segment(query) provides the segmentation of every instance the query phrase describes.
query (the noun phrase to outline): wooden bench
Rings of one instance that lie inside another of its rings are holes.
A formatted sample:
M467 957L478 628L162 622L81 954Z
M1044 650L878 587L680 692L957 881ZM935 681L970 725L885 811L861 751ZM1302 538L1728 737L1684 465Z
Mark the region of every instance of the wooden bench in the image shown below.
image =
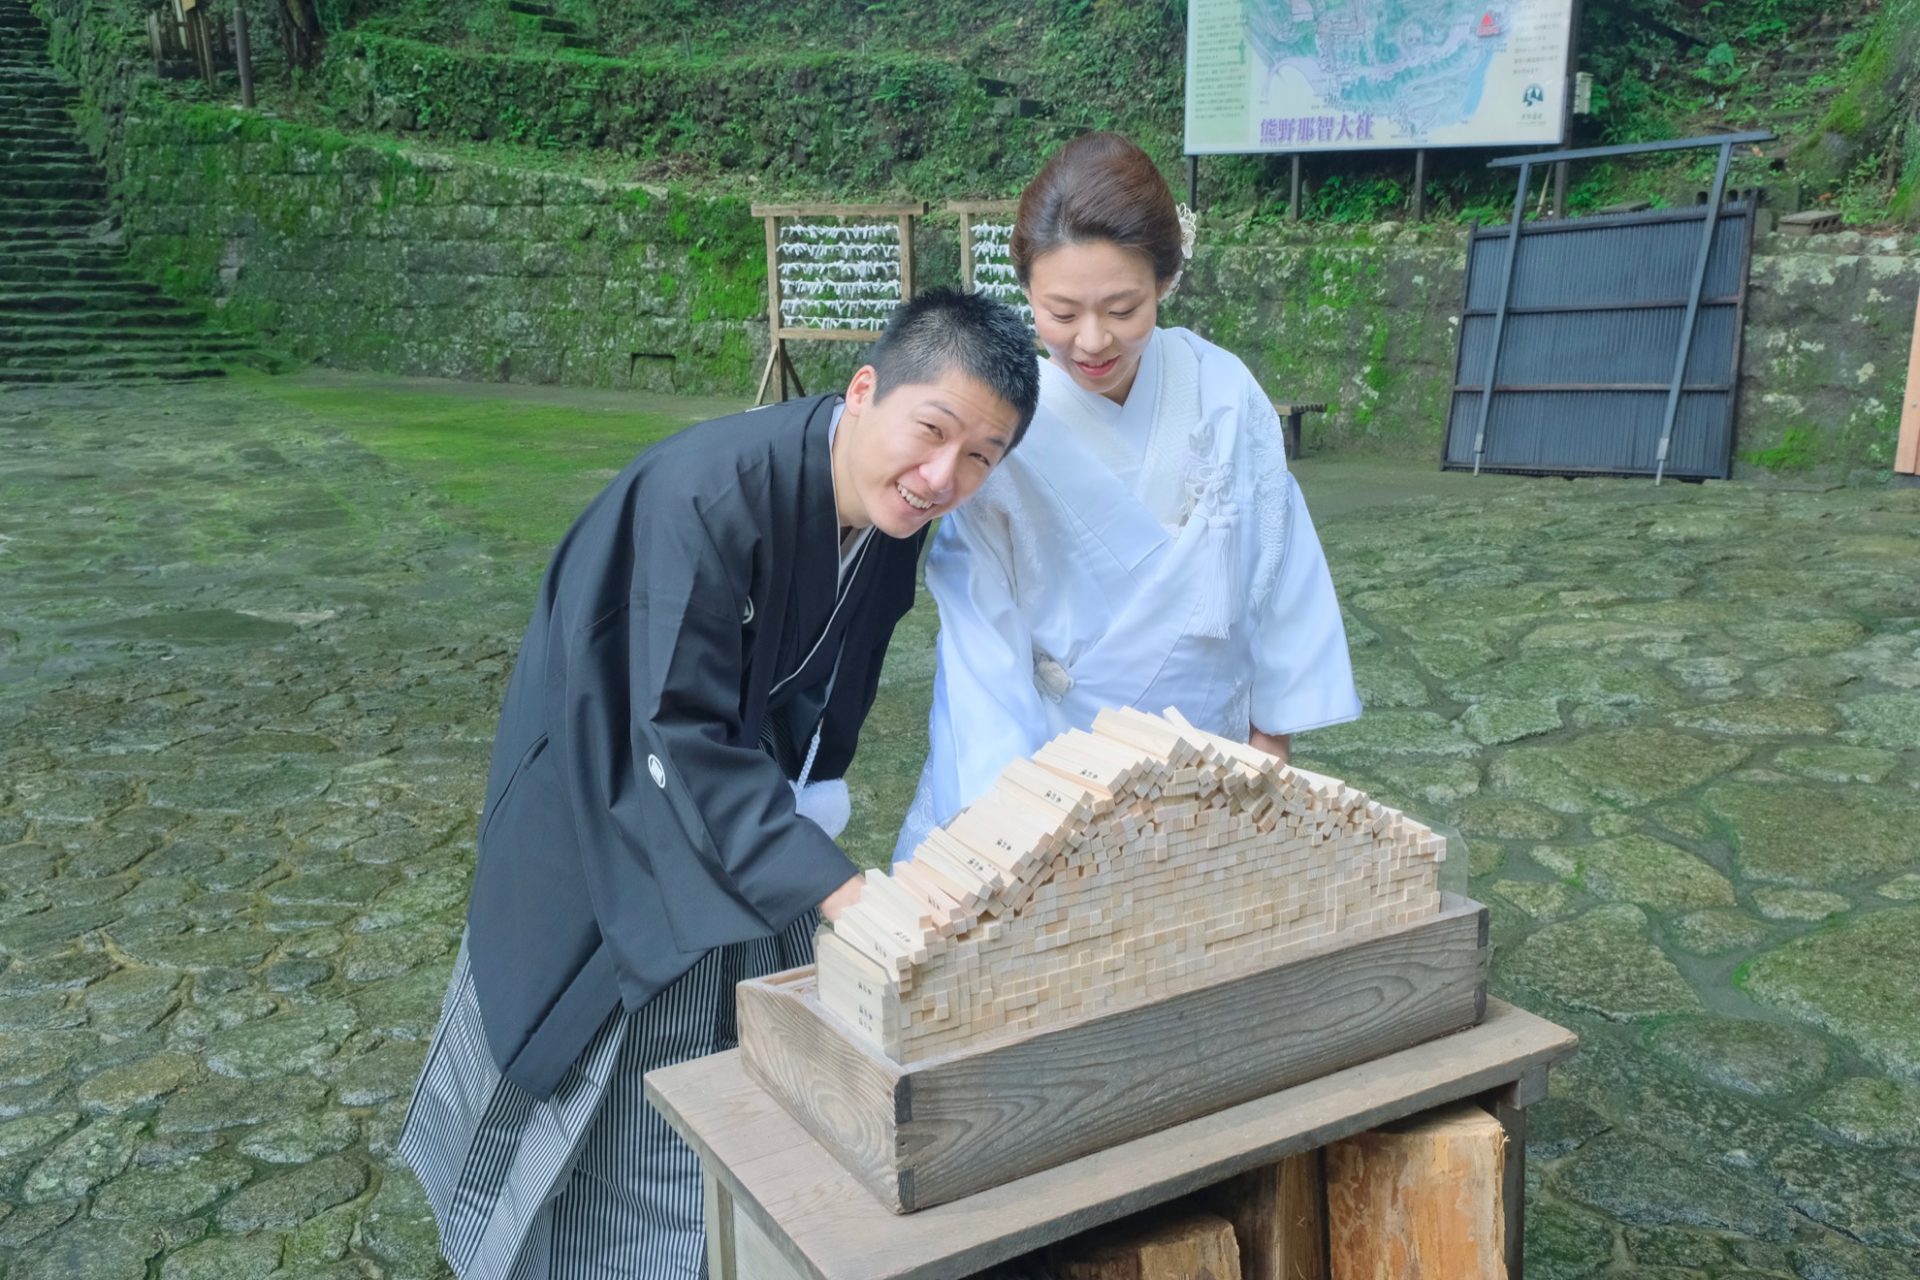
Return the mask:
M1324 412L1327 408L1326 403L1288 403L1274 402L1273 407L1282 420L1286 444L1286 453L1289 461L1303 457L1302 420L1305 414Z
M738 1049L647 1074L646 1096L703 1160L710 1277L714 1280L958 1280L1101 1224L1116 1221L1293 1155L1454 1101L1476 1100L1494 1114L1512 1139L1505 1168L1506 1252L1510 1280L1521 1280L1524 1190L1525 1107L1545 1097L1547 1068L1571 1056L1578 1042L1572 1033L1524 1011L1490 999L1486 1019L1475 1027L1268 1095L946 1204L902 1216L889 1211L748 1076Z

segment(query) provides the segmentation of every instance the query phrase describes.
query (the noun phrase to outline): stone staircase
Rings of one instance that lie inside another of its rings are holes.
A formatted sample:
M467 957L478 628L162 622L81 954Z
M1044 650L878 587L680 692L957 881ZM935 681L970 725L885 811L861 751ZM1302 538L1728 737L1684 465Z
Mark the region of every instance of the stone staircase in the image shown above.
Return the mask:
M126 379L184 379L222 376L226 364L253 353L249 343L210 327L202 315L164 296L157 287L134 276L117 238L100 232L111 223L104 176L79 138L69 109L79 95L49 63L45 29L21 0L0 0L0 384L72 382Z

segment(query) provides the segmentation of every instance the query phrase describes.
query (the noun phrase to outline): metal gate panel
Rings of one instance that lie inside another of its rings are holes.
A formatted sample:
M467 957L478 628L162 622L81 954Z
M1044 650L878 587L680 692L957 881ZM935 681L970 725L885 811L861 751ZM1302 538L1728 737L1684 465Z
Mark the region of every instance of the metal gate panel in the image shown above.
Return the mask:
M1646 384L1666 392L1685 316L1684 308L1677 305L1657 310L1509 314L1506 349L1500 364L1500 384L1506 386ZM1735 303L1703 304L1697 319L1684 379L1687 386L1732 384L1733 347L1738 317ZM1462 324L1461 363L1465 370L1484 369L1494 327L1492 316L1467 316Z
M1527 474L1620 475L1620 457L1654 458L1661 437L1667 393L1666 387L1646 391L1549 391L1500 393L1494 400L1488 424L1488 441L1501 444L1497 454L1490 450L1483 469ZM1725 394L1682 392L1679 402L1666 473L1685 478L1713 476L1722 462L1720 425L1726 418ZM1448 445L1449 457L1461 452L1470 458L1481 393L1476 389L1455 393Z
M1753 222L1750 204L1721 202L1732 145L1771 136L1756 134L1532 156L1494 163L1521 168L1512 221L1505 226L1475 227L1470 235L1452 400L1442 462L1446 468L1553 474L1675 475L1685 478L1724 477L1729 473ZM1528 223L1524 214L1530 167L1563 159L1708 145L1720 147L1720 161L1708 203L1694 207Z

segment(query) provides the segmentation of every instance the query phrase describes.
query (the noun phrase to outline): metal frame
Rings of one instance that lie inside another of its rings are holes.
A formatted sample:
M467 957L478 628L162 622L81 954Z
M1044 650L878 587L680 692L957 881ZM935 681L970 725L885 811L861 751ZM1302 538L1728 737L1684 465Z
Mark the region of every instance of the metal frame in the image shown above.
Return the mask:
M1508 315L1528 312L1593 311L1611 308L1591 305L1556 307L1512 308L1511 303L1513 280L1524 236L1591 228L1590 220L1561 221L1526 229L1525 212L1534 167L1545 165L1564 166L1573 161L1713 147L1719 150L1713 182L1703 217L1700 245L1695 257L1690 288L1684 299L1614 304L1621 309L1653 310L1680 305L1686 309L1664 409L1656 459L1655 484L1663 480L1682 391L1687 389L1723 391L1737 397L1739 334L1743 327L1750 234L1743 245L1739 293L1731 300L1737 308L1735 364L1732 385L1688 388L1683 385L1715 237L1720 221L1733 147L1772 140L1769 130L1661 142L1577 149L1500 158L1489 162L1489 168L1518 168L1516 194L1506 233L1507 250L1494 315L1494 328L1479 388L1481 396L1472 445L1473 474L1480 474L1493 398L1497 391L1531 389L1499 386L1497 377ZM1472 277L1472 248L1483 235L1477 221L1470 232L1467 277L1464 283L1460 345L1456 353L1455 394L1472 388L1462 379ZM1607 390L1654 390L1656 386L1605 384ZM1666 219L1692 219L1692 210L1667 212ZM1593 390L1601 387L1555 384L1557 390ZM1653 223L1663 218L1656 214L1634 219Z

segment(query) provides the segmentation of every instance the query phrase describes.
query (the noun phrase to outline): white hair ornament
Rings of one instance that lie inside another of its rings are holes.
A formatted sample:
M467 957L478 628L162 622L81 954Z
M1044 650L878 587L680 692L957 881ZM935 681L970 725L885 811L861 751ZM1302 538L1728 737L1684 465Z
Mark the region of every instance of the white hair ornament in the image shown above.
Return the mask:
M1184 203L1176 204L1176 214L1180 229L1180 248L1183 264L1191 259L1195 245L1197 229L1197 214ZM1184 273L1184 265L1175 274L1162 296L1163 300L1173 294L1178 288Z

